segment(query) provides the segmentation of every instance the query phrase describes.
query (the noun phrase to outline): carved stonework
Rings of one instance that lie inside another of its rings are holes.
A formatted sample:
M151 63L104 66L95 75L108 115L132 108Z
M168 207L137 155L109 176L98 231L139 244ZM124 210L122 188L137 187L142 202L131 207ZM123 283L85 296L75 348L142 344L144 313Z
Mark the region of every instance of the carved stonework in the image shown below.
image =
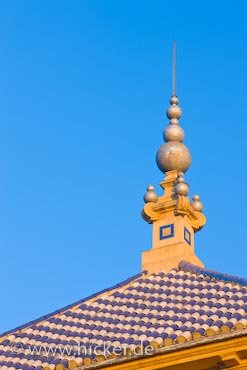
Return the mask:
M178 195L175 194L175 190L176 182L179 176L178 171L170 171L166 173L164 181L160 183L161 186L164 190L164 194L158 198L156 202L150 202L146 203L143 209L142 214L143 217L147 222L152 223L158 220L165 218L167 213L174 212L174 215L178 215L187 216L191 223L191 225L195 232L201 229L205 225L206 221L205 215L201 212L195 211L191 205L190 199L188 196Z

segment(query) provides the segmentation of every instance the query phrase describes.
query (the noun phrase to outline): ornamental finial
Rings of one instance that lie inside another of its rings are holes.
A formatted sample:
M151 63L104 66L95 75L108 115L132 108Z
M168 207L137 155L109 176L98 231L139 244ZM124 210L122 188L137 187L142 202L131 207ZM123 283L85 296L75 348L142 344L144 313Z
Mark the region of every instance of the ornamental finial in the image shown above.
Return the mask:
M184 174L189 168L192 161L190 151L183 143L185 135L183 129L179 123L182 113L176 93L176 45L174 42L173 49L173 65L172 88L172 95L170 99L170 105L166 113L169 120L169 123L165 129L163 134L165 143L159 148L156 158L157 164L160 170L165 173L165 177L160 184L163 190L161 196L156 193L153 185L149 185L144 196L145 204L141 213L144 220L152 225L152 248L142 253L142 269L154 273L162 271L168 271L174 268L179 268L181 261L186 261L195 265L203 267L204 265L196 255L194 249L194 234L198 231L202 229L206 222L206 218L203 212L203 204L198 195L194 195L192 201L189 196L189 184L185 181Z
M173 63L172 86L172 95L170 99L170 106L168 109L166 114L170 121L168 125L165 129L163 135L165 143L159 149L156 156L156 161L159 168L163 173L174 170L185 172L189 169L192 161L192 158L189 150L183 143L185 135L183 128L179 125L179 120L182 115L182 111L178 104L179 100L176 94L176 44L174 41L173 48Z

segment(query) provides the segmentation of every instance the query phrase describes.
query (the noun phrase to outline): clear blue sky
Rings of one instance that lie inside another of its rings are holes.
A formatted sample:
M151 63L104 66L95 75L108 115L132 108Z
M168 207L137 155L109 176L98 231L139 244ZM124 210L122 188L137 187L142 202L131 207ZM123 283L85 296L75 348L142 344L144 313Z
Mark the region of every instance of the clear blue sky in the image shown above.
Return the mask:
M196 252L209 268L246 277L246 216L247 202L246 139L247 135L246 100L247 76L246 18L247 6L245 1L77 1L12 1L2 0L0 6L0 206L0 276L1 280L0 331L4 331L61 307L120 281L140 271L141 252L151 246L151 227L140 218L146 184L153 183L157 188L162 176L155 164L155 154L162 141L162 131L167 122L165 115L171 89L171 48L173 38L178 42L178 92L184 113L181 122L186 131L186 142L193 153L193 165L185 177L191 185L191 192L201 194L208 219L207 227L196 236Z

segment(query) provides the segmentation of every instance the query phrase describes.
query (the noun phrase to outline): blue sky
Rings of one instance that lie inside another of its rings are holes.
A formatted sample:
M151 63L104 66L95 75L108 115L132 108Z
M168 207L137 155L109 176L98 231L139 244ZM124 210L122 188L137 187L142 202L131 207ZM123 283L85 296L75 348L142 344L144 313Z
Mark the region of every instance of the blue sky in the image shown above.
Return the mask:
M54 310L118 282L140 271L141 252L151 246L151 227L141 219L142 197L148 183L158 186L163 177L155 163L155 154L162 141L162 132L167 122L165 115L171 91L171 50L173 38L177 40L178 56L178 92L183 113L181 123L186 132L186 142L192 151L193 164L186 177L191 187L191 194L200 193L208 220L206 227L196 237L196 252L209 268L246 277L246 220L247 198L246 143L247 129L246 120L247 52L246 3L242 1L175 1L53 1L11 1L3 0L0 5L0 180L0 276L1 280L0 331L6 330Z

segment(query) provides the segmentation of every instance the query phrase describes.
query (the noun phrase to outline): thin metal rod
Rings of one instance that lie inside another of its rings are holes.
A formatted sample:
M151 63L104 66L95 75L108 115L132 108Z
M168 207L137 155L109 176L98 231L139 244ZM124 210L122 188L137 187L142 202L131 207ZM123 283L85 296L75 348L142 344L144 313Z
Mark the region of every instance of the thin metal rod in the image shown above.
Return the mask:
M173 44L173 58L172 75L172 95L176 95L176 41L174 41Z

